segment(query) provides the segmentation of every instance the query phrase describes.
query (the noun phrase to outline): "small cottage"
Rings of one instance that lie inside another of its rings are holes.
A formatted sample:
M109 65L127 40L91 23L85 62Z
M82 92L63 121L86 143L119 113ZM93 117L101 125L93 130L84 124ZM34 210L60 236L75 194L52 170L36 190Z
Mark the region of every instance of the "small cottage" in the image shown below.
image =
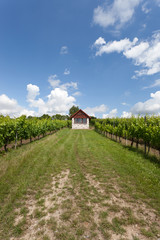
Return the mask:
M80 110L75 113L70 117L72 120L72 129L89 129L89 122L90 116L87 115L84 111L80 109Z

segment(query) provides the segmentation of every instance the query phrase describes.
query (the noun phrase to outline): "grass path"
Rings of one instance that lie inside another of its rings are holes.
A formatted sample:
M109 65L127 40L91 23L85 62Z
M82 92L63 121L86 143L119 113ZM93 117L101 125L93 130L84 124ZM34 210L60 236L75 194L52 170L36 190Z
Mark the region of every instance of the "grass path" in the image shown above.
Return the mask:
M24 146L16 150L12 150L4 156L0 156L0 240L16 240L20 239L29 240L77 240L75 239L104 240L108 239L115 240L140 240L153 239L157 240L160 236L160 165L151 162L139 153L134 152L90 130L75 130L63 129L55 134L40 140Z

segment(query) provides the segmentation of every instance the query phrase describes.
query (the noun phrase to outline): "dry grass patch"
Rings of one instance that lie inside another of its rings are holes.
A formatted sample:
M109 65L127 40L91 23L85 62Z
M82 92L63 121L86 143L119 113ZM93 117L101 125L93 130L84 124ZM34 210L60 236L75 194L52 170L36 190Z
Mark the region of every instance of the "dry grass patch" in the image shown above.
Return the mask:
M12 240L15 239L22 239L26 240L31 239L37 239L37 235L40 239L44 239L39 237L46 236L47 236L52 239L55 239L55 235L56 229L60 224L61 220L61 215L64 214L62 208L61 210L60 206L64 199L64 197L67 197L67 192L63 189L65 189L65 185L66 183L67 185L68 181L69 170L67 170L62 172L57 176L52 178L52 181L50 185L50 189L49 194L47 189L42 190L43 194L41 199L41 197L37 200L35 196L33 196L29 195L27 200L25 201L24 205L27 210L28 210L26 214L27 229L24 233L20 238L13 237ZM22 215L18 215L19 210L15 210L17 215L15 221L15 226L18 225L23 217ZM61 196L62 191L66 194L66 196ZM50 210L53 209L53 211Z
M86 175L87 180L92 187L94 187L100 196L98 197L102 197L103 201L94 203L93 201L90 203L94 212L94 216L93 218L100 231L104 238L111 239L115 240L115 239L119 240L123 236L124 239L155 239L157 240L158 234L160 230L160 219L155 210L149 207L144 203L140 201L132 201L130 196L126 194L121 194L121 190L118 186L116 182L112 182L114 190L109 193L109 198L105 198L104 193L108 183L102 184L96 180L96 177L89 174ZM154 222L154 229L152 226ZM154 231L155 234L151 233ZM124 196L124 199L121 197Z

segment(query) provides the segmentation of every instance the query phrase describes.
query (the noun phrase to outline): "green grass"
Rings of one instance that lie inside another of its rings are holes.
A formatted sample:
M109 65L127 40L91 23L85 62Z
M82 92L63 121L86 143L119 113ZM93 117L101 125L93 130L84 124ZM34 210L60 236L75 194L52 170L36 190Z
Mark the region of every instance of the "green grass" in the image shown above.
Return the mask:
M48 235L44 232L47 225L57 239L77 239L84 239L88 235L94 239L101 235L109 240L111 235L116 233L125 238L126 231L125 227L132 225L138 225L140 230L139 234L149 239L158 237L158 230L159 226L153 220L154 228L143 215L145 214L141 204L145 204L146 211L153 211L158 220L160 216L160 165L139 152L135 152L90 130L74 130L64 129L51 136L48 136L38 141L33 142L15 150L10 150L6 155L0 155L0 239L8 239L11 237L20 237L24 235L29 223L29 219L36 219L42 231L36 233L43 235L43 239L48 239ZM32 198L35 202L35 210L29 217L29 211L26 202ZM135 202L137 205L137 211L142 213L142 218L137 219L134 215L129 206L134 206ZM62 188L60 188L60 180L64 178L62 173L69 169L68 180ZM54 204L49 208L45 208L45 200L49 194L52 194L50 201ZM110 202L114 196L128 205L124 207L115 202ZM23 219L17 225L13 225L17 215L23 215ZM55 179L54 187L55 195L51 186L53 176ZM90 229L91 225L95 225L94 235ZM46 220L47 213L51 215L51 220ZM60 210L62 212L55 220L55 218ZM132 239L138 239L135 233ZM20 209L18 214L17 209Z

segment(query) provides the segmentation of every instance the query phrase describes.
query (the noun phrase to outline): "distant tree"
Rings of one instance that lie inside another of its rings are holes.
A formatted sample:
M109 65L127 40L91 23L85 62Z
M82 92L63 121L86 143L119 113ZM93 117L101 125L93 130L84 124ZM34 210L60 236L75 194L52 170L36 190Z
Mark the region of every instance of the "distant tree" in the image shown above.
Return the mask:
M50 117L48 114L44 114L39 118L42 119L51 119L51 115Z
M60 114L56 114L55 117L55 119L60 120L62 120L62 115Z
M97 118L93 116L89 116L92 118L90 119L95 119Z
M34 117L30 115L26 118L31 119Z
M61 121L62 120L69 120L71 118L67 115L62 115Z
M74 105L70 108L69 113L70 117L71 116L79 110L79 107Z
M69 116L67 115L55 114L57 115L53 115L52 118L53 119L64 120L68 120L69 118Z

